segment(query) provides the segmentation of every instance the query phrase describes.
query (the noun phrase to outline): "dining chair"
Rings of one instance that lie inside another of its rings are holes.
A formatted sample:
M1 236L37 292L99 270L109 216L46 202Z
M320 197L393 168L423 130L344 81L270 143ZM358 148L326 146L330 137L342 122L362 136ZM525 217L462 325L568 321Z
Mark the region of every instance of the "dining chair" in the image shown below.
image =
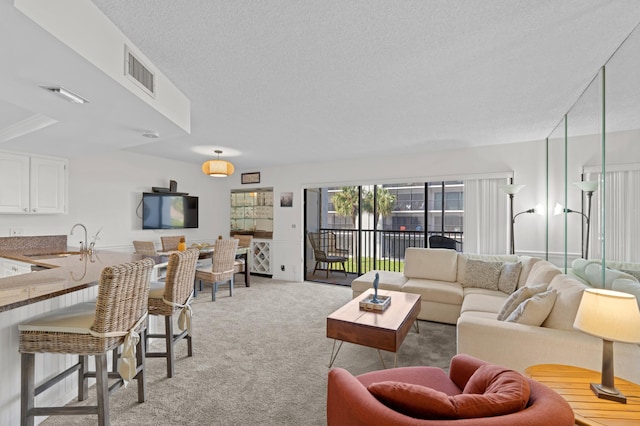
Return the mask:
M146 401L145 354L144 335L146 331L150 277L154 261L148 258L139 261L106 267L102 270L98 290L98 295L95 303L80 303L30 319L19 325L19 350L21 357L21 425L34 425L36 416L90 414L97 414L99 425L109 425L109 394L135 378L137 382L138 402ZM90 406L35 407L35 397L76 371L78 372L78 401L87 399L89 378L96 378L97 404ZM68 354L78 354L78 362L52 378L51 372L44 372L37 376L50 378L36 387L35 353ZM108 372L107 354L122 346L118 372ZM88 371L88 356L95 356L95 371ZM109 387L109 378L118 380Z
M133 241L134 248L136 254L151 256L156 256L157 253L154 241Z
M233 290L235 269L234 267L236 252L239 240L231 238L232 239L217 239L214 246L211 268L197 268L195 280L199 280L201 286L203 281L213 283L212 290L212 301L216 300L217 287L221 284L229 283L230 298L233 294Z
M172 251L176 251L178 250L178 246L181 238L185 238L184 235L179 235L177 236L161 236L162 250L164 252Z
M250 272L249 257L251 254L252 247L253 237L252 235L239 235L237 234L232 237L238 240L238 248L247 248L244 254L237 255L234 263L234 267L235 273L244 273L245 279L245 286L250 288Z
M156 357L167 358L167 377L173 377L175 358L175 345L184 338L187 342L187 356L191 357L193 353L192 349L191 304L194 292L192 286L194 279L199 253L198 248L191 248L184 251L171 253L168 262L165 282L151 282L149 296L149 315L164 316L165 326L165 334L153 333L147 333L146 357ZM152 352L148 350L148 340L155 338L164 338L166 351L162 352ZM174 315L179 311L178 325L181 332L174 335Z

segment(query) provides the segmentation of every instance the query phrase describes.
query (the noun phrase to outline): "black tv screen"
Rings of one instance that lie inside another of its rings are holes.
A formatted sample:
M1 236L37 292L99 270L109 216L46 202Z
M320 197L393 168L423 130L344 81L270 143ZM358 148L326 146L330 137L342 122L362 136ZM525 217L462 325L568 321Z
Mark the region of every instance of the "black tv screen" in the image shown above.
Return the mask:
M198 228L198 197L192 196L155 193L143 193L143 229L167 229Z

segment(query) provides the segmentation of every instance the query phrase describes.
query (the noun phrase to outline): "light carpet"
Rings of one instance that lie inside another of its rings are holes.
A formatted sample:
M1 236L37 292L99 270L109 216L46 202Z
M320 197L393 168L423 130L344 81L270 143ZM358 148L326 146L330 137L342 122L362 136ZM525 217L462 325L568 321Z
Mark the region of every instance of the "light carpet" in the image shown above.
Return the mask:
M137 403L136 383L132 382L128 388L115 391L110 400L111 424L119 425L326 425L326 393L328 366L333 340L326 338L326 317L351 299L351 289L347 287L307 282L299 283L284 282L253 276L251 287L237 286L231 298L226 287L220 287L216 302L211 301L210 286L193 301L194 357L186 357L186 341L179 342L174 377L167 379L165 359L151 358L146 360L147 372L148 400L141 404ZM398 353L398 366L429 365L447 369L450 358L455 354L455 326L429 322L419 321L420 334L410 331ZM376 349L345 343L334 364L356 375L383 368ZM42 424L47 426L97 424L97 416L58 416L46 419ZM393 354L382 352L387 366L393 365ZM89 403L95 404L95 391L91 389ZM151 344L154 349L164 342L155 339Z

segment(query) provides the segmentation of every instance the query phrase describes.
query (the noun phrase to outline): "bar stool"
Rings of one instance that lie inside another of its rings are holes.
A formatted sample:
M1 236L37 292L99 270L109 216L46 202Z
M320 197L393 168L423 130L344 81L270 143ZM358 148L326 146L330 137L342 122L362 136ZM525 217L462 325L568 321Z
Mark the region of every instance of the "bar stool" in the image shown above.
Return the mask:
M96 303L81 303L36 317L19 325L19 350L21 354L21 425L34 425L34 416L61 415L98 414L98 425L109 425L109 394L135 378L137 382L138 402L144 402L146 398L144 367L144 340L139 338L139 333L145 334L148 304L149 281L154 263L150 258L138 261L104 268L101 273ZM88 392L88 381L90 377L96 379L97 405L77 407L34 407L35 397L76 371L78 372L78 401L86 400ZM35 382L35 353L79 354L79 362L36 387ZM116 349L123 344L118 372L108 372L107 353ZM88 355L95 356L96 372L88 371ZM108 384L109 378L118 379L110 388Z
M183 339L187 339L187 349L189 358L193 355L192 349L191 320L191 303L194 293L192 286L195 277L196 265L199 255L199 250L195 248L181 252L174 252L169 257L165 282L152 282L149 294L149 315L165 316L165 334L146 334L147 350L148 348L148 339L153 338L165 338L166 352L152 352L146 351L146 357L161 357L167 359L167 377L173 377L175 356L174 350L176 343ZM180 311L178 322L181 333L173 335L173 316L176 311Z

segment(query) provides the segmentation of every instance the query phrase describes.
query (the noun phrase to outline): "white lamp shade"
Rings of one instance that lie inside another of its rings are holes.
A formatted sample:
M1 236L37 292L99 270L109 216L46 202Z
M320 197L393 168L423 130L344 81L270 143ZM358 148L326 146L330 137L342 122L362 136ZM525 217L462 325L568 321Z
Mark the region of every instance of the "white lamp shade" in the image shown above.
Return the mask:
M577 181L579 182L574 182L573 185L574 185L584 192L593 192L597 190L598 186L598 182L596 181Z
M606 340L630 343L640 343L640 312L636 298L633 294L603 289L585 289L574 322L574 327L586 333Z
M203 173L213 177L226 177L232 175L234 171L234 166L230 162L222 160L210 160L203 163L202 168Z
M553 214L555 216L563 213L564 211L564 209L562 205L558 203L556 203L554 207Z
M510 195L514 195L518 193L525 185L519 184L521 185L515 184L503 184L505 185L500 185L500 189L502 189L506 194Z

